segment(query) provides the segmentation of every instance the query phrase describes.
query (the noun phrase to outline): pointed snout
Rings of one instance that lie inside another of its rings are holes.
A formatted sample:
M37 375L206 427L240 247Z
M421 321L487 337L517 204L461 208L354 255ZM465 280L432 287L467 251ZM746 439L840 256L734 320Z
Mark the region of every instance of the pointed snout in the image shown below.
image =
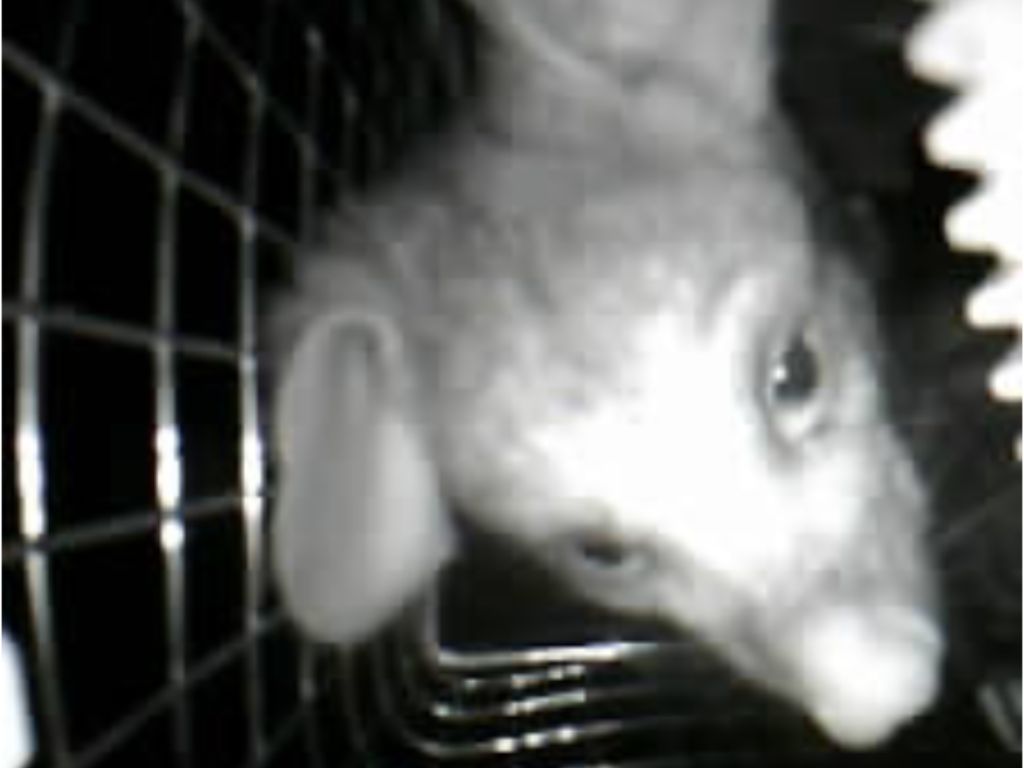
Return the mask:
M793 647L804 707L826 734L843 746L856 749L871 747L889 738L896 730L924 712L935 701L940 685L940 670L943 645L940 632L931 619L911 609L890 607L868 610L837 606L825 610L805 623Z

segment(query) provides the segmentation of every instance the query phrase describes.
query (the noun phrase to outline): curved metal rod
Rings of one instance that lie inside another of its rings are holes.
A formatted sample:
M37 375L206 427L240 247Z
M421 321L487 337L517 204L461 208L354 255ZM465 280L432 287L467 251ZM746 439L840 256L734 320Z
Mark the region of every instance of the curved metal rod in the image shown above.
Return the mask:
M460 722L434 717L409 701L393 682L393 676L382 647L371 649L371 687L378 714L389 730L394 732L404 745L433 760L461 760L526 752L535 752L553 748L580 747L596 740L601 741L653 731L684 728L690 730L697 721L709 726L717 722L734 727L737 721L747 718L764 721L764 709L749 708L696 712L691 708L626 717L598 717L586 722L572 722L523 728L523 719L509 718L500 713L492 719L496 733L480 735L480 727L488 725L485 718L475 722ZM454 733L448 737L430 732L434 726ZM817 754L822 747L811 744L811 753ZM794 755L805 750L792 748L787 752ZM505 733L499 729L518 725Z
M607 664L649 657L667 648L691 644L684 640L670 642L646 640L597 640L573 644L536 646L512 649L467 651L445 645L440 636L439 622L441 597L439 588L435 588L413 615L413 620L418 619L419 629L416 635L426 654L436 660L435 666L447 670L485 673L510 668L579 664Z
M392 677L420 712L447 724L479 724L489 719L500 718L506 721L525 720L561 712L569 720L575 711L582 717L588 717L587 710L618 705L628 707L644 701L660 702L666 706L678 702L683 689L677 686L666 686L661 678L636 674L630 679L573 683L539 693L512 690L505 698L493 697L475 702L449 683L445 688L430 687L436 681L417 673L413 660L398 646L393 646L391 652L395 673ZM728 694L740 691L738 683L712 687L702 681L699 689L714 694L701 696L703 706L697 719L709 723L760 714L764 709L751 703L733 704L728 702ZM706 709L709 704L722 706L721 712ZM727 715L723 707L728 703L729 707Z
M525 668L505 666L483 671L479 670L467 671L467 666L453 667L443 665L438 657L408 632L400 632L395 644L403 657L416 664L432 686L450 689L459 696L491 697L509 692L524 692L547 689L563 684L578 682L594 673L594 666L578 662L574 663Z
M583 745L588 742L609 739L637 732L679 727L680 717L674 714L649 715L627 719L611 718L580 724L567 724L550 727L542 727L518 733L446 741L433 734L424 733L408 718L404 717L394 692L387 682L386 668L381 666L380 649L373 650L372 688L380 716L389 728L397 734L403 744L431 760L440 761L469 760Z

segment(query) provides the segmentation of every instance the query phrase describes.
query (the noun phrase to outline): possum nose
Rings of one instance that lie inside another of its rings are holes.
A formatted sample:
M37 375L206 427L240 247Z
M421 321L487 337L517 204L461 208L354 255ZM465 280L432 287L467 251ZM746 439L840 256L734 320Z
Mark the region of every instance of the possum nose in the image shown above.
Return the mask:
M850 748L868 748L884 740L903 724L920 714L933 702L938 690L942 643L939 633L929 621L905 609L887 609L867 613L850 609L834 608L807 623L797 643L799 674L809 713L822 729L837 742Z

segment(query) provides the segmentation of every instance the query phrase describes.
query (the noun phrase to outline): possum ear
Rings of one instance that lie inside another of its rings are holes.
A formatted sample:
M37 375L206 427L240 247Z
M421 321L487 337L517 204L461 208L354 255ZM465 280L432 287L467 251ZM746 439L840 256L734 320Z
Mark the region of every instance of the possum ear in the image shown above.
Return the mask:
M301 626L319 640L341 643L357 642L379 627L430 582L452 550L452 527L443 507L435 471L408 392L409 361L404 356L402 340L394 324L369 312L339 312L316 321L303 335L287 369L278 397L276 432L281 469L281 482L273 533L274 563L285 602Z

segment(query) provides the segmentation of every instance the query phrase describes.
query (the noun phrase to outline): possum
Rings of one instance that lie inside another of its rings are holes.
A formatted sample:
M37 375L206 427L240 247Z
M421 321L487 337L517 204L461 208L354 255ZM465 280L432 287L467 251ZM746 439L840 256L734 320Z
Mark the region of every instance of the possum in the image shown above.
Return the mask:
M834 740L851 748L874 746L926 709L937 695L943 647L934 582L923 545L927 499L910 458L886 414L872 301L836 242L819 236L795 154L771 98L770 3L765 0L475 0L485 33L484 84L477 105L428 155L335 216L327 243L304 256L295 288L278 303L272 322L280 359L274 433L282 477L272 531L275 572L287 608L311 637L341 645L361 642L425 589L459 549L455 513L527 550L591 601L626 614L654 618L699 636L741 675L800 708Z

